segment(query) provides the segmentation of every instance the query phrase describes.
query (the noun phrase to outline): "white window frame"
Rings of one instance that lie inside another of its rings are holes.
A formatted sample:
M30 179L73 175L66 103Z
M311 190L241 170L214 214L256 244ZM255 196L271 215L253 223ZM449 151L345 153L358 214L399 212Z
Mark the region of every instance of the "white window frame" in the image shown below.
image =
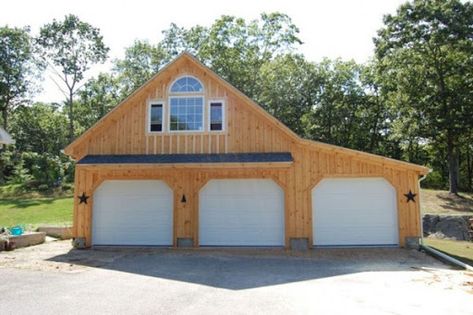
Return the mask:
M186 92L184 93L180 93L169 96L168 100L169 108L167 118L168 122L167 125L167 129L169 133L202 133L206 131L205 120L205 115L204 117L205 109L205 98L203 93L194 93ZM174 98L202 98L202 130L171 130L171 99Z
M223 99L211 99L209 100L208 101L208 119L207 128L209 132L214 133L222 132L226 130L226 107L225 100ZM211 103L221 103L222 107L222 129L220 130L211 130Z
M165 120L165 112L166 114L165 106L165 102L162 100L150 100L148 103L148 109L147 128L147 132L153 134L160 134L165 132L165 125L166 127ZM151 111L152 105L161 105L162 107L162 126L161 131L151 131Z
M205 89L204 85L201 80L200 80L196 77L192 75L188 75L186 74L178 77L174 80L172 82L169 86L168 92L170 96L171 94L176 95L180 95L195 94L204 95L205 91ZM173 92L172 89L173 85L179 80L186 77L189 77L194 79L198 81L201 85L202 87L202 91L200 92Z

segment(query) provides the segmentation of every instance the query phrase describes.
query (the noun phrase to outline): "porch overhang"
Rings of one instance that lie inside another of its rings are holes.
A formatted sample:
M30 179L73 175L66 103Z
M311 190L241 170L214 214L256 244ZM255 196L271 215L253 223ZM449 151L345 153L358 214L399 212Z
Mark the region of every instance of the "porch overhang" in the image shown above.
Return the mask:
M151 166L167 168L219 168L232 167L245 168L252 167L265 168L288 167L294 162L291 153L287 152L270 152L268 153L239 153L205 154L170 154L148 155L139 154L137 155L88 155L78 161L78 165L82 167L134 167Z

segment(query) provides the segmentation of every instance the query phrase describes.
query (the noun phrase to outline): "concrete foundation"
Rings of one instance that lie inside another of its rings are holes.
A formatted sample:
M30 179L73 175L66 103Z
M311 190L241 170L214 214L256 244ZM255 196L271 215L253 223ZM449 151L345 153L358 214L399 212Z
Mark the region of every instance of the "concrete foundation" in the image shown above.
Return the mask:
M290 241L290 247L292 250L301 251L305 251L309 249L309 240L306 238L291 238Z
M418 237L406 237L405 240L405 248L410 249L419 249L420 245L420 238Z
M193 238L178 238L177 241L177 247L182 248L189 248L194 246Z

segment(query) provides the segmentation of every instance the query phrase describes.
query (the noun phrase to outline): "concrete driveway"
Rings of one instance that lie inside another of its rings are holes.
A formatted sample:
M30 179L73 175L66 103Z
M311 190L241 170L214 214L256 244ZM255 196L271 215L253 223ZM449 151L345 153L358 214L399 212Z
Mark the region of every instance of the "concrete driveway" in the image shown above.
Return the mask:
M160 314L164 313L193 314L286 314L290 313L355 314L471 314L473 307L473 274L453 269L420 252L400 249L321 249L299 254L277 249L208 249L186 250L148 249L106 249L82 251L72 250L68 241L60 241L0 254L0 314L52 314L56 313L77 314Z

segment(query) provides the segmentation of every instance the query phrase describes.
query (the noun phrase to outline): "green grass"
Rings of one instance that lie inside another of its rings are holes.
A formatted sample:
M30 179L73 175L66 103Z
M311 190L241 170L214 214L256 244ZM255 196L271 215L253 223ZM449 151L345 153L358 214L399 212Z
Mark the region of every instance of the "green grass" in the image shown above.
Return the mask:
M31 187L26 184L9 184L5 185L0 185L0 199L11 198L9 199L26 198L31 198L54 197L63 197L72 195L73 191L73 186L70 184L65 185L67 186L57 188L53 188L47 191L39 191Z
M429 246L438 250L452 257L472 266L473 266L473 243L465 241L459 241L439 239L429 238L424 238L424 243Z
M42 224L55 225L70 225L72 221L73 197L60 197L30 198L21 197L19 198L5 198L0 201L0 226L7 226L7 227L19 224L27 226L27 228L32 229Z
M451 195L447 191L426 189L422 189L420 194L421 206L421 210L423 214L430 214L453 215L473 215L473 194L469 193L460 193L459 196Z

